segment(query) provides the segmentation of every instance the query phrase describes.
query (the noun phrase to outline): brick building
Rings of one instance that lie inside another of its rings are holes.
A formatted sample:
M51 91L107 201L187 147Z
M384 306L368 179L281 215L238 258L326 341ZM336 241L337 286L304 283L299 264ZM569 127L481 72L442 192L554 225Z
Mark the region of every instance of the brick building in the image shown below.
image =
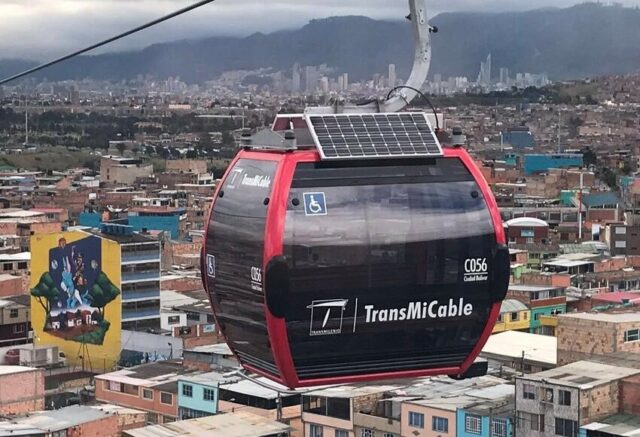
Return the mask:
M640 312L618 314L594 313L565 314L558 317L557 335L558 339L558 364L563 365L586 359L590 359L596 356L606 359L622 358L631 354L637 354L640 358Z
M510 220L505 223L506 230L509 243L522 244L546 244L549 239L549 224L542 220L534 218L523 217Z
M153 173L153 165L144 163L141 159L136 159L113 156L106 156L101 159L100 174L102 183L109 184L131 185L135 182L137 178L151 176Z
M122 370L97 376L95 384L96 400L117 405L144 411L148 413L148 422L153 423L165 423L172 422L178 419L178 379L183 375L193 373L193 371L183 368L182 363L175 361L165 361Z
M576 437L581 426L610 416L620 411L622 380L640 374L640 370L585 361L580 361L562 367L516 378L516 416L518 437L524 437L546 435L557 435L567 437Z
M0 416L8 416L19 415L42 410L44 409L45 384L44 383L44 370L29 367L19 366L0 366Z
M25 344L29 342L29 332L31 328L30 307L29 296L23 295L22 296L10 297L0 299L0 347L11 346Z

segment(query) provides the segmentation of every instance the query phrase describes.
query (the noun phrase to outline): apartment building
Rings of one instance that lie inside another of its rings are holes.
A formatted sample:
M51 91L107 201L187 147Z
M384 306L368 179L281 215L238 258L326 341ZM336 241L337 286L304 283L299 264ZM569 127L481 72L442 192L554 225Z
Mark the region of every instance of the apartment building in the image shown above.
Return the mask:
M161 255L160 242L150 236L134 232L133 227L104 223L99 231L91 231L96 235L118 243L121 251L122 326L122 330L139 331L153 330L159 331L161 326L160 299Z

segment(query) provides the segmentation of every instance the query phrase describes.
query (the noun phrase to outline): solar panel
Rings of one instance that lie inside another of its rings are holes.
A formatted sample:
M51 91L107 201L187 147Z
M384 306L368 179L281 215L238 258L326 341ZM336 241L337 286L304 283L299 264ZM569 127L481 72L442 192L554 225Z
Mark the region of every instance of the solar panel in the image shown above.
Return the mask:
M425 114L417 113L370 114L357 115L353 114L307 115L307 121L311 132L322 159L329 160L335 160L381 158L398 158L443 156L443 151Z

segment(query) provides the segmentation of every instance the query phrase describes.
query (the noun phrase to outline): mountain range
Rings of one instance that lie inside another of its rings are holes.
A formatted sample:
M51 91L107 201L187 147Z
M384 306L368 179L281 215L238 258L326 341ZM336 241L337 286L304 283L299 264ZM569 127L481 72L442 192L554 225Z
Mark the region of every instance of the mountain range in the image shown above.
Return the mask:
M188 82L197 83L215 78L225 71L271 67L276 70L290 70L293 64L310 65L326 64L337 72L348 72L353 80L371 77L375 73L385 73L389 63L396 63L399 77L407 77L413 60L413 44L409 22L379 21L363 17L349 16L315 20L300 29L266 34L257 33L247 37L214 37L152 45L142 50L78 57L40 73L37 77L55 80L91 78L117 80L134 78L139 75L152 75L160 79L177 76ZM474 80L478 74L480 62L491 52L495 72L500 67L507 67L512 72L548 73L551 79L568 79L610 74L625 74L640 71L640 9L587 3L564 9L551 8L521 12L485 13L443 13L430 21L440 29L433 37L433 54L432 73L440 73L443 77L466 76ZM0 61L0 75L5 76L33 65L26 60Z

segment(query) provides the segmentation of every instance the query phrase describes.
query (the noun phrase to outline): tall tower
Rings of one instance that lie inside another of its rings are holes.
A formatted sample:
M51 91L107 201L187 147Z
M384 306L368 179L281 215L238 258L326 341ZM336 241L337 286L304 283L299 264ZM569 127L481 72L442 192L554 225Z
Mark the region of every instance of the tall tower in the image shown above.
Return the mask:
M293 67L292 78L292 92L295 93L299 93L301 90L301 79L300 66L297 62Z
M394 64L390 64L388 68L388 86L392 88L396 86L397 82L396 65Z

